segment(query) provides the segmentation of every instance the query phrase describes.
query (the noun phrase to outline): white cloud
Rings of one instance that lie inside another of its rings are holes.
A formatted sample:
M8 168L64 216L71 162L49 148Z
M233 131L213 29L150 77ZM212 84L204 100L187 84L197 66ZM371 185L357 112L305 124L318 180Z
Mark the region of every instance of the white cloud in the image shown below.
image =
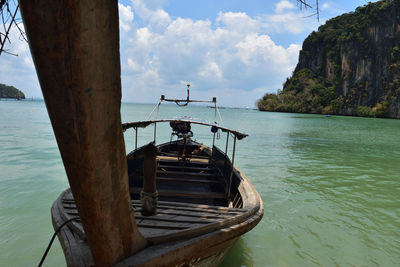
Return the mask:
M130 25L132 22L134 18L134 15L132 11L130 6L125 6L119 3L118 5L119 9L119 21L120 27L122 30L127 32L128 31L131 29Z
M340 5L339 6L337 2L327 1L328 2L324 2L321 6L320 4L320 9L323 13L324 14L330 13L331 17L332 15L336 16L346 12L347 11L342 8L344 7ZM374 2L373 0L372 2Z
M151 29L157 31L161 31L167 27L170 24L171 20L167 12L166 12L163 10L159 9L152 13L152 14L150 18L150 22L149 25L151 25Z
M322 10L325 10L330 8L330 4L328 3L324 3L321 7Z
M139 64L131 58L128 58L127 60L127 64L130 69L135 72L143 72L144 70L144 68Z
M198 74L200 76L204 78L221 78L222 76L222 72L217 63L215 62L209 62L201 68Z
M192 83L193 97L204 98L215 96L222 98L223 105L248 106L254 106L254 102L267 91L276 91L291 73L297 62L300 45L296 44L284 47L275 43L266 32L276 30L270 23L280 24L280 29L285 21L273 20L268 17L252 17L242 12L219 12L215 22L207 20L196 20L178 17L173 19L160 6L150 7L146 5L144 1L133 0L135 15L141 17L144 21L144 26L130 30L130 40L121 40L123 51L122 63L123 97L125 101L134 101L153 102L158 99L158 93L165 94L170 97L182 97L185 93L185 85L188 80ZM281 12L287 10L291 7L282 5ZM290 32L299 32L292 29ZM281 16L287 15L282 12Z
M193 96L201 99L216 96L222 99L222 104L229 106L253 106L255 101L266 92L276 91L291 73L298 59L299 44L283 46L271 38L271 34L282 32L286 35L311 29L308 22L296 13L284 13L291 10L291 6L282 0L276 7L278 14L253 17L243 12L219 12L215 20L183 18L170 16L162 7L163 1L154 0L150 2L141 0L132 0L132 6L119 3L120 21L120 43L123 95L123 101L144 102L155 102L161 93L171 97L182 97L185 93L186 82L191 81ZM40 96L41 94L28 48L26 43L18 43L15 49L22 53L18 58L2 55L0 67L0 80L22 89L29 88L34 96Z
M238 54L242 60L250 69L261 66L267 63L274 66L274 68L281 69L283 68L290 69L292 64L291 60L293 56L293 52L298 53L300 47L296 45L291 45L290 49L286 49L281 46L277 46L271 39L268 35L259 35L253 34L251 35L247 35L245 39L237 44L236 46L238 49Z
M34 64L31 58L32 57L25 56L23 59L24 62L26 66L33 69L34 68Z
M286 0L281 0L283 1L278 2L275 7L275 12L278 13L283 13L281 12L285 11L289 9L290 10L295 8L295 4L294 6L293 2L290 2Z
M223 25L225 29L235 32L255 32L259 30L263 26L263 22L258 19L254 19L250 17L245 13L241 12L219 12L216 22Z
M310 20L306 20L301 14L292 12L287 13L275 14L268 17L268 21L269 21L271 26L274 30L276 32L280 33L284 32L288 32L292 34L299 34L307 30L310 31L317 26L317 22L312 21L310 24Z

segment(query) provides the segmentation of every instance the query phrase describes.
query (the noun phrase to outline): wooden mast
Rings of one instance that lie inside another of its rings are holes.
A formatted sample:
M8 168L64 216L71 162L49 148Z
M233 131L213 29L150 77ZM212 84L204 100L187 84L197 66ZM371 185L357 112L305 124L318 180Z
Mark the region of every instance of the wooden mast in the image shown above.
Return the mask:
M32 55L49 115L64 164L72 192L77 205L91 251L96 265L110 265L144 247L146 242L139 232L134 217L129 194L126 158L120 115L121 93L118 14L118 2L107 0L81 0L61 1L35 0L20 0L20 7Z

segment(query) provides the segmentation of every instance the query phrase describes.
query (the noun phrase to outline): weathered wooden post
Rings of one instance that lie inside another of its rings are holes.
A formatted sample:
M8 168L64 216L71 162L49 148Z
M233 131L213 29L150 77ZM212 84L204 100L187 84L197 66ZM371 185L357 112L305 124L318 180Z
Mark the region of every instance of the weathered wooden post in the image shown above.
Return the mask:
M64 164L72 192L80 215L95 264L101 266L108 266L144 247L146 242L139 232L135 220L129 194L125 148L121 126L120 110L121 98L118 11L118 2L107 0L81 0L58 1L36 0L20 0L20 7L32 55L49 115Z
M157 147L153 143L149 143L145 148L144 152L143 175L143 188L140 194L141 197L142 209L141 213L146 216L148 216L156 214L158 194L156 187L156 181L157 161L156 163Z

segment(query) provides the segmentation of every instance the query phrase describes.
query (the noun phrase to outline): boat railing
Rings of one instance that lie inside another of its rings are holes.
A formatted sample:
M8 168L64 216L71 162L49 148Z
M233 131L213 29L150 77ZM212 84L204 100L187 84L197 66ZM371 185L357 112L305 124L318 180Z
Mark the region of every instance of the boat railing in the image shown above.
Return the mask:
M181 119L166 119L148 120L132 122L124 123L122 124L122 128L124 132L129 129L133 128L137 132L139 128L145 128L154 123L154 141L156 141L157 127L157 123L167 122L172 123L170 122L177 123L187 123L201 125L206 126L210 126L213 133L217 132L219 129L223 132L227 132L227 133L232 135L239 140L241 140L249 135L217 124L199 120L187 119L183 118ZM137 137L135 143L137 147Z
M227 184L227 199L229 200L231 196L232 181L235 156L236 145L236 141L244 138L248 136L247 134L234 130L221 126L217 124L197 120L189 119L161 119L157 120L149 120L133 122L126 123L122 124L122 128L124 132L129 129L135 129L135 150L137 150L138 138L138 128L145 128L154 123L154 143L156 143L157 127L157 123L169 122L171 126L181 123L186 124L191 124L191 123L199 125L207 126L211 127L211 131L214 135L213 139L212 152L212 157L217 157L217 155L224 156L224 162L223 166L218 166L223 175L226 180ZM226 138L225 153L224 153L214 146L215 138L215 134L220 130L227 133ZM228 157L229 137L231 135L233 135L233 143L232 156L230 162Z

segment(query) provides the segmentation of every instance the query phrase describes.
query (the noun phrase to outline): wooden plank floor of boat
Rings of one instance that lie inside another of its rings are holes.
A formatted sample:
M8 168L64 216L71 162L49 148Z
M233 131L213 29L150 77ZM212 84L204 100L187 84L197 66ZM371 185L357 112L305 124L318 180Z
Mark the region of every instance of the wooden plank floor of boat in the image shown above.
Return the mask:
M225 180L216 167L209 163L209 159L203 156L193 155L186 161L182 161L173 153L169 153L169 155L157 155L157 164L156 181L159 200L164 201L183 202L196 204L219 205L227 204L227 200L226 184ZM143 174L142 170L136 170L136 172L129 174L131 183L130 186L130 192L133 199L139 199L141 190L143 186Z
M220 229L245 220L249 215L247 209L231 208L216 206L163 201L158 201L157 214L152 216L143 216L140 211L141 205L139 200L133 200L132 203L134 210L136 221L140 231L145 238L154 244L162 243L175 240L182 238L188 238L211 232L212 230ZM58 208L61 216L64 221L79 216L71 191L67 190L63 194L58 204ZM79 219L68 224L69 227L83 239L85 239L84 229Z

